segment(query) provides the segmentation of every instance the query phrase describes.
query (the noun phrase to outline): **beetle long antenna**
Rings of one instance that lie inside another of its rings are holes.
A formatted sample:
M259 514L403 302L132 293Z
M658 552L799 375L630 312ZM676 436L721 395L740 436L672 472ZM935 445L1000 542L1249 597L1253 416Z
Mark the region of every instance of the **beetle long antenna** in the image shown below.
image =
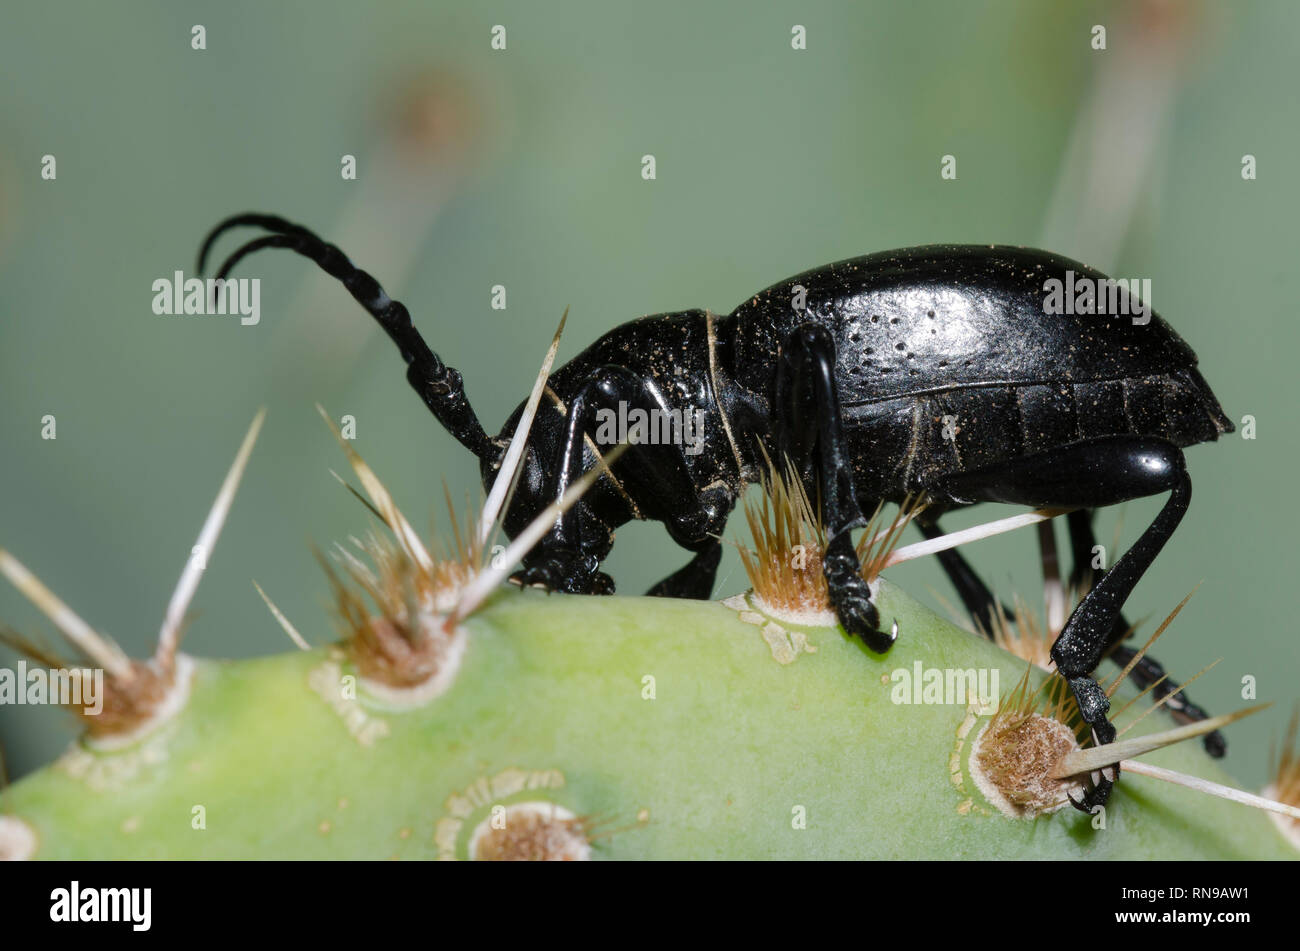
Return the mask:
M339 280L364 309L375 319L397 346L407 366L407 379L429 409L448 431L480 460L497 462L503 450L486 435L464 392L463 380L459 371L445 365L413 326L408 310L402 303L391 298L373 276L355 266L339 248L325 241L306 228L276 216L254 213L232 216L217 225L204 240L198 256L198 273L203 274L208 254L218 237L233 227L258 226L273 233L245 243L228 257L217 272L216 278L223 281L243 257L264 248L286 248L313 261L324 271Z

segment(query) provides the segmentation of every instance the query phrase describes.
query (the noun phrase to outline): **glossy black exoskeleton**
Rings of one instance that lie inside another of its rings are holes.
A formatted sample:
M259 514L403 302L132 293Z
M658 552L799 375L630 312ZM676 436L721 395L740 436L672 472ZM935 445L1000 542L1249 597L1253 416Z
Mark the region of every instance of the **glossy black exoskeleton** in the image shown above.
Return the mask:
M879 653L891 647L898 628L884 631L850 538L876 503L924 491L930 502L921 529L934 536L943 510L979 502L1079 508L1068 520L1077 576L1088 572L1093 544L1090 510L1167 491L1170 498L1136 543L1095 580L1051 650L1098 742L1113 740L1106 695L1090 676L1106 653L1125 661L1123 604L1187 511L1191 487L1181 448L1214 439L1234 428L1196 368L1196 355L1159 316L1134 314L1136 298L1104 315L1049 312L1047 281L1105 281L1103 274L1043 251L997 246L928 246L860 257L805 272L766 289L723 317L703 310L644 317L614 328L553 374L530 435L522 476L504 521L512 536L599 460L602 421L643 411L649 419L697 420L699 444L654 440L634 444L533 550L515 580L565 592L610 593L615 585L600 569L618 526L634 519L658 520L694 558L650 591L664 597L708 597L713 586L727 517L746 485L759 479L767 458L789 457L820 504L828 539L824 567L834 608L845 629ZM337 248L284 219L248 213L223 221L202 245L199 270L216 236L237 225L256 225L270 232L235 251L219 271L223 279L243 256L262 247L284 247L308 257L339 279L394 340L408 365L407 379L446 428L480 460L485 484L493 480L522 405L493 440L485 433L466 399L460 374L442 363L413 328L407 310ZM962 557L949 551L940 558L968 609L987 629L996 602ZM1105 801L1112 784L1107 775L1077 805L1085 810ZM1155 682L1163 672L1149 659L1134 671L1140 681ZM1204 715L1182 696L1171 708L1186 719ZM1222 753L1217 733L1206 745ZM1157 696L1175 688L1166 678Z

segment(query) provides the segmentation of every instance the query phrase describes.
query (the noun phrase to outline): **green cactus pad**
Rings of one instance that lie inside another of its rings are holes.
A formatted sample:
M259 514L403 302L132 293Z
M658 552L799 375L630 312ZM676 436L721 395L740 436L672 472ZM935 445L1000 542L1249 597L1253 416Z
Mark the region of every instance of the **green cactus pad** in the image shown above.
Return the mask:
M197 662L189 702L178 716L129 748L99 753L79 743L59 761L13 785L7 809L37 834L36 858L135 858L464 859L475 829L508 816L512 803L554 803L578 819L594 859L939 858L1275 859L1297 857L1267 815L1142 776L1123 775L1105 813L1105 824L1069 808L1031 820L1007 818L987 802L970 779L967 760L980 720L968 704L895 704L894 670L997 668L1004 697L1024 673L1025 663L934 615L886 582L878 595L883 618L898 618L901 637L888 656L875 656L836 628L772 627L733 598L729 603L565 596L504 589L466 623L470 642L451 688L424 706L403 710L370 699L363 684L352 695L348 661L337 647L250 660ZM1232 782L1193 740L1151 755L1149 761L1220 782ZM1142 721L1135 733L1166 729L1169 720L1160 712Z

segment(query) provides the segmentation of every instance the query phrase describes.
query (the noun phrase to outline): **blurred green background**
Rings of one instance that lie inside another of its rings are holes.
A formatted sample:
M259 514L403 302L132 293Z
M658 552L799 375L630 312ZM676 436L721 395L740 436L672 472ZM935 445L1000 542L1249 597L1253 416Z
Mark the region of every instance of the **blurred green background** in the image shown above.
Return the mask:
M325 583L308 550L366 527L366 515L328 473L346 464L312 404L357 417L357 446L417 522L441 511L441 479L458 499L477 488L477 464L439 428L407 387L395 349L339 286L290 253L255 257L239 274L262 277L262 323L153 315L151 282L192 267L198 240L222 216L249 209L281 213L333 239L406 303L429 343L464 374L474 406L492 432L524 396L561 311L571 308L561 360L610 327L638 315L699 306L725 312L755 291L810 266L881 249L942 241L1044 245L1120 276L1151 278L1154 306L1191 344L1230 417L1256 416L1259 436L1190 450L1195 502L1181 529L1131 599L1129 616L1161 619L1197 582L1205 582L1155 652L1178 680L1223 657L1191 694L1217 713L1243 707L1241 678L1255 677L1269 713L1231 729L1229 770L1255 788L1298 695L1292 543L1296 536L1294 374L1300 341L1287 284L1295 272L1300 6L1289 4L954 2L896 3L272 3L6 3L0 17L0 540L82 615L138 655L151 649L165 604L240 437L262 404L269 420L196 600L185 648L203 656L242 656L291 649L252 588L254 577L316 644L333 638ZM0 709L0 738L14 776L46 762L71 736L71 718L46 708ZM624 527L607 568L625 593L638 593L686 559L654 524ZM966 549L1000 593L1041 601L1036 541L1031 530ZM955 600L932 561L890 575L925 601ZM0 585L0 618L30 636L51 628L8 584ZM1098 535L1132 541L1159 501L1104 514ZM730 551L716 593L723 597L747 586ZM952 529L1003 513L991 509L948 519ZM358 180L341 179L342 155L357 156ZM940 179L941 156L957 158L957 180ZM57 440L41 440L43 415L57 417ZM1244 154L1258 159L1258 180L1242 180ZM43 155L56 156L57 180L40 178ZM489 48L495 24L506 26L507 49ZM644 154L656 156L657 180L641 179ZM206 27L206 50L191 49L192 25ZM793 25L806 27L807 50L791 49ZM489 305L496 284L508 288L504 312ZM1093 50L1093 25L1106 25L1106 50Z

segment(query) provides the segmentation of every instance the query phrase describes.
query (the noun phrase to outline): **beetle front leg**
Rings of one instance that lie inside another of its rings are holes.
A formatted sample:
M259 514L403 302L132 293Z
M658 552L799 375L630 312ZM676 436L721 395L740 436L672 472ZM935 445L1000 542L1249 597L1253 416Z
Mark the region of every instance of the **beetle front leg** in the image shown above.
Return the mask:
M838 389L835 378L835 347L830 331L821 324L807 323L795 329L785 341L776 379L776 417L782 421L777 443L802 473L816 471L822 514L828 540L822 563L830 600L842 627L850 634L858 636L871 650L883 654L893 645L899 631L895 622L888 633L881 630L879 613L871 600L870 587L862 576L851 532L865 523L853 486L853 472L845 442Z
M693 484L683 445L673 443L632 443L614 467L628 497L634 500L641 517L662 521L675 541L698 553L688 566L659 584L651 593L675 597L708 597L721 552L718 540L735 499L730 487L720 482L702 492ZM651 420L670 411L643 378L620 366L597 367L567 404L563 441L550 470L556 474L551 492L559 499L582 475L591 433L599 435L598 414L602 409L618 413L620 404L629 411L642 409ZM580 503L564 513L512 581L575 593L613 593L614 581L597 568L612 546L612 532ZM598 452L613 449L613 444L596 446Z

